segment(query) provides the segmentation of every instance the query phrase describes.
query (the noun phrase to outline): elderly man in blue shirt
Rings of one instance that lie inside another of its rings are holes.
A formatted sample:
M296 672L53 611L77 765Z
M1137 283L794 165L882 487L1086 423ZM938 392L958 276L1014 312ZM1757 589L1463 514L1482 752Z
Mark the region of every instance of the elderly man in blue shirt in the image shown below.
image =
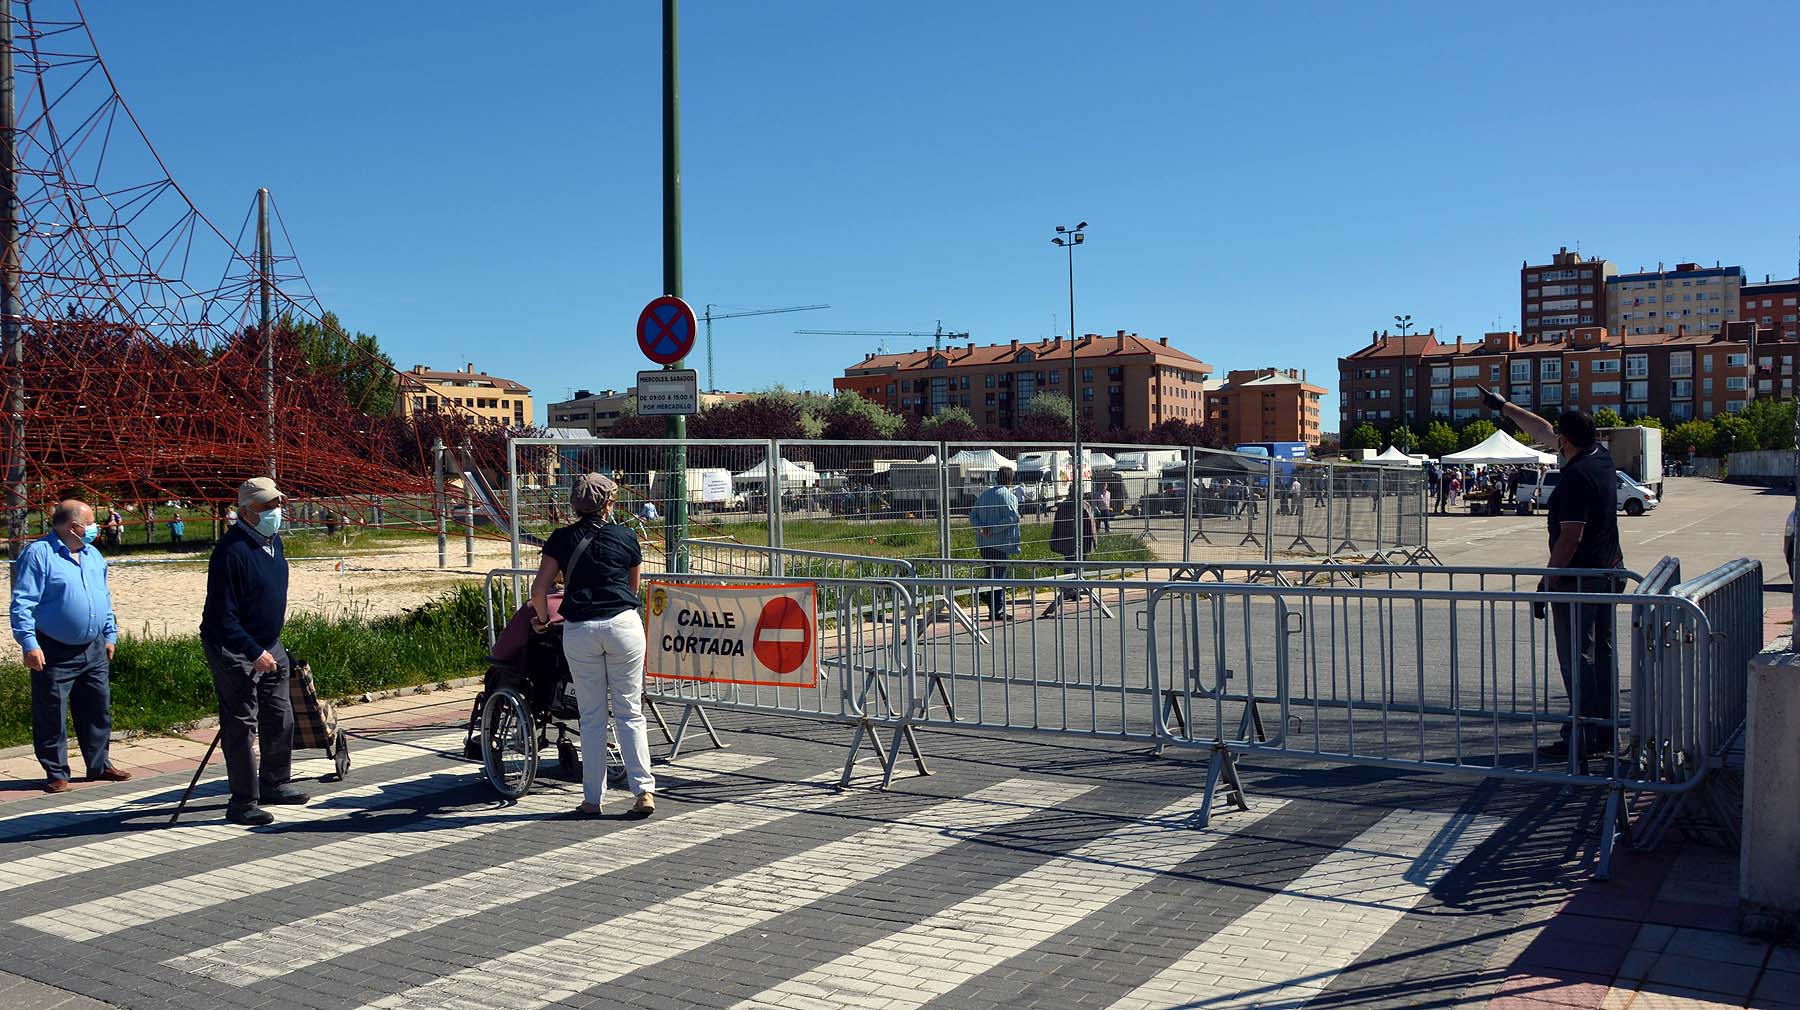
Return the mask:
M80 500L62 500L53 511L51 532L27 545L15 561L10 625L30 674L33 733L35 753L46 774L45 792L60 793L70 789L65 721L70 708L89 780L120 782L131 779L131 773L113 767L109 760L110 718L109 666L118 634L103 557L92 545L100 530L91 507Z
M980 558L992 561L1003 561L1020 553L1020 515L1018 501L1011 487L1015 475L1012 467L1001 467L996 472L996 482L979 496L971 510L970 521L976 532ZM994 588L989 595L990 618L995 621L1012 620L1012 614L1006 608L1005 589ZM988 565L989 578L1008 578L1007 565Z

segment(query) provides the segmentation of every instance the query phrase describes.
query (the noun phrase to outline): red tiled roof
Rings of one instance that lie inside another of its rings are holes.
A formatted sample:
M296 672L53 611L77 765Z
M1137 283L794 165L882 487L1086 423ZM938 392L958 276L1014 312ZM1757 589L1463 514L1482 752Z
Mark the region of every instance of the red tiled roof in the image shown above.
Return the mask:
M848 366L847 373L925 369L934 355L941 355L949 366L1004 364L1018 360L1021 353L1028 351L1037 359L1068 359L1069 345L1059 339L1003 344L976 345L972 348L966 344L947 347L940 351L928 349L873 356ZM1087 335L1075 350L1077 360L1146 356L1208 370L1213 367L1161 341L1144 339L1134 334L1116 335Z
M476 372L463 372L425 371L408 370L398 373L402 380L413 380L413 385L417 385L420 381L436 383L453 382L461 386L473 381L485 381L502 392L515 393L530 393L530 388L513 380Z

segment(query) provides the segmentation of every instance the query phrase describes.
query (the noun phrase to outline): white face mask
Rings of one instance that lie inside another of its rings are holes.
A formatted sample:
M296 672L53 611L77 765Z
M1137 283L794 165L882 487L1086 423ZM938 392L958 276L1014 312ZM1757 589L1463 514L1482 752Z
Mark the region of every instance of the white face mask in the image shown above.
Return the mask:
M282 515L282 508L276 507L263 512L257 517L256 528L258 533L265 537L273 537L281 529Z

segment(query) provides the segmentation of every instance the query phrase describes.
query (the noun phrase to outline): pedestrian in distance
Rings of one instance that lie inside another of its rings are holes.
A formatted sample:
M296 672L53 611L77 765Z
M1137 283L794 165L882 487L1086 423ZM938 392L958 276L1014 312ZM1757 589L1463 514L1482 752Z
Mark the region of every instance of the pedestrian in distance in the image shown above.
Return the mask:
M1077 535L1081 537L1081 555L1091 559L1098 534L1096 517L1092 505L1071 495L1061 500L1056 507L1052 522L1051 549L1073 564L1077 553ZM1063 590L1062 599L1075 600L1079 594L1073 588Z
M11 626L29 674L34 752L46 775L44 791L57 794L70 788L65 721L71 713L89 781L128 781L132 775L110 764L110 666L118 631L107 579L107 561L93 545L100 530L91 506L71 498L54 507L49 533L27 545L14 562Z
M1550 552L1546 568L1617 570L1624 565L1617 524L1616 466L1606 446L1599 442L1593 417L1576 408L1565 409L1554 424L1484 388L1480 391L1487 405L1511 420L1537 444L1555 445L1562 474L1545 507ZM1617 736L1611 726L1616 680L1614 645L1615 609L1609 604L1558 603L1549 606L1561 676L1570 702L1570 720L1563 728L1560 740L1539 749L1541 757L1578 763L1583 759L1613 752ZM1540 581L1540 592L1621 594L1625 585L1616 575L1550 576Z
M1103 483L1097 486L1093 492L1097 521L1101 530L1106 532L1110 532L1112 516L1112 493L1109 486Z
M976 532L979 556L983 559L997 562L1012 558L1020 552L1020 511L1017 496L1013 490L1014 468L1002 467L996 471L995 482L978 497L971 510L970 521ZM1012 620L1012 615L1007 608L1005 590L997 587L990 591L988 598L990 617L995 621ZM988 578L1004 579L1009 569L1003 564L990 564L987 570Z
M178 513L167 522L171 545L178 545L184 543L185 524L182 516Z
M250 827L270 824L275 818L264 806L305 804L310 796L290 784L294 722L290 692L291 661L279 638L285 622L289 575L281 538L284 496L272 478L258 477L244 481L237 490L237 518L211 551L200 637L220 705L220 746L226 762L230 791L226 814L228 821Z
M563 622L562 650L570 669L578 703L584 799L577 812L591 816L600 814L606 790L607 723L610 711L630 790L637 796L630 815L645 818L655 811L655 781L651 772L647 727L642 705L646 637L640 607L641 552L634 531L613 520L617 483L602 474L588 473L574 481L568 501L577 521L554 531L545 542L542 559L530 591L533 631L542 634L550 629L549 591L560 576L565 586L559 614Z
M105 529L107 547L115 549L121 546L124 526L121 511L115 506L110 512Z

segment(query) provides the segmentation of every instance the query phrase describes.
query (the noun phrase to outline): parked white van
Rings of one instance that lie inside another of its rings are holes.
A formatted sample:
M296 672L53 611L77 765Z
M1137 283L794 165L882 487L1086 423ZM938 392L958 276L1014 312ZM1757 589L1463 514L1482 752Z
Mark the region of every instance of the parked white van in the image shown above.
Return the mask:
M1560 470L1549 470L1544 472L1528 471L1523 474L1517 489L1516 499L1525 510L1532 511L1546 507L1560 476ZM1659 499L1652 491L1622 471L1616 471L1618 480L1617 508L1636 518L1659 505Z

